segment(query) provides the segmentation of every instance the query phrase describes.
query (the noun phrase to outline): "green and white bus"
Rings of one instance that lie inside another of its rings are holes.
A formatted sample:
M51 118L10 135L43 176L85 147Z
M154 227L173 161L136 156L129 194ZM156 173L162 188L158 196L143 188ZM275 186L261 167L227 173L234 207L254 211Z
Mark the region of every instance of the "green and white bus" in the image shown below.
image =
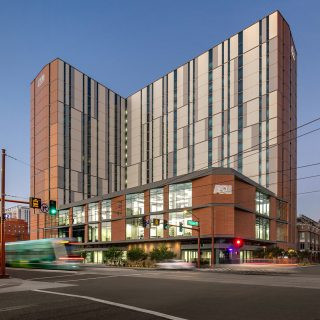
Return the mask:
M77 246L76 240L71 238L53 238L49 239L35 240L26 241L12 242L6 243L6 264L10 267L33 268L53 269L76 270L80 268L83 259L76 248Z

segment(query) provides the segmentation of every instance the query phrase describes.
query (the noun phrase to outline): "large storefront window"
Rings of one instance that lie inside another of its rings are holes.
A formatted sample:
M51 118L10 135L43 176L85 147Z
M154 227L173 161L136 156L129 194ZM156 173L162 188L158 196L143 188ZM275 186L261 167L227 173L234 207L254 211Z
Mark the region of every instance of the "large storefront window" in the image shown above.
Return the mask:
M151 189L150 192L150 212L154 212L163 211L163 203L164 199L163 194L163 188L158 188L154 189Z
M101 241L111 241L111 222L102 222L101 225Z
M69 211L68 209L66 210L60 210L58 213L58 225L60 226L64 226L69 225Z
M181 236L191 236L192 234L192 230L188 229L182 228L182 231L180 231L180 223L184 224L182 226L191 227L187 225L187 221L192 219L192 215L191 211L182 211L180 212L173 212L169 213L169 224L172 225L177 225L175 226L171 226L169 229L169 235L170 237Z
M169 186L169 209L175 209L191 207L192 205L192 184L191 182L189 183L177 184Z
M84 235L85 231L84 230L84 226L82 225L80 226L74 226L72 229L72 237L77 238L75 239L79 242L84 242Z
M163 216L162 214L160 215L151 215L150 218L150 238L162 238L163 236ZM154 222L155 222L154 219L157 219L159 223L159 225L155 225Z
M264 215L269 216L270 204L269 196L264 194L264 193L257 191L256 192L256 212L262 215Z
M107 220L111 219L111 200L103 200L101 204L101 220Z
M269 219L264 218L260 217L256 217L256 239L267 240L269 240L269 236L270 224Z
M136 215L143 215L144 213L144 193L137 193L135 194L128 194L126 197L126 214L127 216Z
M88 208L88 221L91 222L97 222L99 219L99 208L98 203L89 203Z
M58 231L58 237L61 238L65 238L69 237L69 228L59 228Z
M143 239L144 237L144 229L142 225L142 218L132 218L126 220L126 238L127 240L136 239Z
M88 229L88 241L91 242L97 242L98 240L98 224L89 224Z
M73 207L73 224L81 224L85 223L85 213L84 206L79 206L77 207Z

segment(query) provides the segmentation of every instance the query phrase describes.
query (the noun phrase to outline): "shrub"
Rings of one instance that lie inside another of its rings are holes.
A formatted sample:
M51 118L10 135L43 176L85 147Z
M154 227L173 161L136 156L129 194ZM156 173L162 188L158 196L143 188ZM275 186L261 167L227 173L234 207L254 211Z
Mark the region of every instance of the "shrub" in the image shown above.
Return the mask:
M166 260L167 259L171 259L175 257L176 255L171 251L164 245L161 246L157 248L155 248L150 252L150 256L151 260L160 261Z
M141 261L147 259L148 255L142 248L136 247L137 248L133 248L127 251L127 256L128 260L133 261Z
M104 263L112 263L113 265L118 264L120 264L122 258L123 252L124 251L120 249L115 247L112 247L108 249L108 250L104 252L104 256L103 259Z

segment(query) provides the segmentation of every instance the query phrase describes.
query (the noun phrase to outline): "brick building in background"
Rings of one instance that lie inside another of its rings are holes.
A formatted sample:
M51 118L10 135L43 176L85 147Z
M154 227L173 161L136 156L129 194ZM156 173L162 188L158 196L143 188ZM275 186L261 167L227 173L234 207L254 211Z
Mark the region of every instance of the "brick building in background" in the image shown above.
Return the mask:
M28 224L25 220L21 219L10 218L6 220L5 221L5 240L6 242L10 242L28 240L30 239L28 229Z
M50 199L57 200L60 211L59 216L66 217L65 209L106 199L121 197L123 211L137 190L142 190L144 195L156 185L163 185L163 200L166 188L173 187L180 178L192 184L192 203L188 207L194 213L197 209L200 218L211 215L211 210L219 212L216 223L217 234L223 238L223 228L226 238L238 236L236 231L247 226L247 233L242 233L243 240L262 245L266 244L259 237L261 227L272 245L277 242L277 233L282 240L278 242L283 248L295 247L296 219L296 73L297 54L289 27L280 13L276 11L177 68L126 98L122 97L60 59L56 59L44 67L31 84L31 194L46 201ZM237 207L233 214L229 212L246 194L234 187L232 201L221 209L220 202L213 201L213 182L206 197L195 198L194 177L203 170L229 170L227 175L245 178L254 190L249 198L251 214L249 219L248 207ZM59 223L60 219L33 212L31 216L31 239L63 235ZM66 228L70 237L82 234L85 242L89 239L88 205L80 209L72 209L73 218L67 215L71 225ZM117 222L110 222L112 238L120 243L130 242L126 235L133 228L125 227L129 218L125 216ZM261 217L255 206L256 197L262 189L264 196L258 196L258 202L270 201L279 205L279 212L286 212L278 222L275 208ZM208 232L212 223L205 219L202 223L203 232ZM98 217L102 216L102 206L98 204ZM198 198L202 198L201 209L197 208ZM144 207L144 214L150 215L149 207ZM177 208L180 216L187 208ZM170 214L171 209L167 208L163 214ZM102 245L109 246L107 238ZM144 205L149 201L144 197ZM78 214L82 217L78 222Z

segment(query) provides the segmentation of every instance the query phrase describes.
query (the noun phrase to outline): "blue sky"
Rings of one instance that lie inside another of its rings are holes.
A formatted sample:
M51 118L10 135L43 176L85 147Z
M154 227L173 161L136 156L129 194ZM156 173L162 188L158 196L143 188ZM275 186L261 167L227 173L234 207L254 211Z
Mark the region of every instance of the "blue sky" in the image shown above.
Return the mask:
M4 1L0 0L0 135L0 148L6 148L8 153L29 163L29 86L31 81L44 65L58 56L122 95L127 96L174 68L256 21L276 9L280 10L291 27L298 53L298 125L320 116L319 99L319 80L320 68L319 59L320 45L319 38L320 24L319 13L320 1L278 1L235 0L214 1L196 0L126 1L98 0L84 1L80 0ZM19 162L8 159L7 166L7 193L22 196L29 196L29 167ZM319 140L320 131L298 139L298 165L320 162ZM298 196L298 211L316 219L320 218L319 200L320 192ZM302 192L320 189L320 178L298 180L298 192ZM320 166L315 166L308 169L297 170L300 178L312 175L320 174ZM298 132L305 132L320 126L319 122Z

